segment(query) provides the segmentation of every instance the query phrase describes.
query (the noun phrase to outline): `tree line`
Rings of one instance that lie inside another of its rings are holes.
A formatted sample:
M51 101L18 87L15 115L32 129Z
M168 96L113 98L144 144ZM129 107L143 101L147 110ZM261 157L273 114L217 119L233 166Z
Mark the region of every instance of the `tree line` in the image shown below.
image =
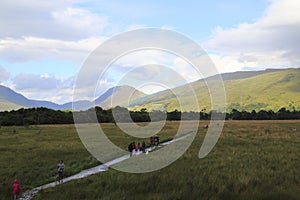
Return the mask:
M225 114L212 111L208 113L204 112L181 112L177 110L171 112L157 111L153 111L149 112L145 109L141 109L140 111L130 111L126 108L118 106L112 109L103 109L100 107L96 107L83 111L73 111L75 112L67 111L53 110L46 108L31 108L0 112L0 125L4 126L19 125L23 126L45 124L73 124L74 122L73 113L76 117L76 123L93 123L97 122L104 123L129 122L145 122L167 120L171 121L174 120L210 120L212 115L221 117ZM246 111L240 111L233 109L230 113L226 113L225 120L283 120L300 119L300 111L293 110L292 111L282 108L276 112L269 110L270 111L261 110L257 112L254 110L250 112Z

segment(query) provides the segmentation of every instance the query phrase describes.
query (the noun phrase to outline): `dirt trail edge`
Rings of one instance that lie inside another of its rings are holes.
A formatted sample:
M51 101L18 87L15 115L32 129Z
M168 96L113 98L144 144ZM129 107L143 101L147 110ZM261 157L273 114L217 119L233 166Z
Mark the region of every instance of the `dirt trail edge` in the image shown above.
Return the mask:
M109 170L109 166L119 163L125 160L130 158L130 154L128 152L128 154L105 163L95 167L81 171L81 172L66 178L64 178L64 182L61 184L68 182L72 180L84 178L91 175L105 171ZM40 191L51 187L55 187L57 184L56 182L52 182L47 184L31 189L33 190L31 190L25 191L20 198L20 200L31 200L34 196L36 194ZM157 146L154 146L147 148L146 147L146 151L152 151L155 149L183 139L191 135L187 134L180 137L161 143ZM142 154L142 152L141 151L140 153L136 155Z

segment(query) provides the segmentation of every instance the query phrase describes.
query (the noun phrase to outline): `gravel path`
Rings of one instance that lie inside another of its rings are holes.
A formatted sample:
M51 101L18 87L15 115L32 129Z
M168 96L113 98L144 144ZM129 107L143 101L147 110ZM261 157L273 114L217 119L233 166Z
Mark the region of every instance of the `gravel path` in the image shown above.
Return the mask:
M125 160L130 158L130 154L127 154L127 155L117 158L108 162L92 168L84 170L79 173L66 178L64 178L64 183L77 179L85 178L85 177L98 173L105 171L109 169L109 166L119 163ZM47 184L46 184L24 192L21 197L20 200L31 200L34 196L37 193L41 190L57 186L56 182L52 182ZM153 146L146 149L146 151L152 151L156 148L160 148L161 147L185 138L190 135L188 134L172 140L165 142L161 143L157 146ZM139 153L135 155L143 154L142 153L142 152Z

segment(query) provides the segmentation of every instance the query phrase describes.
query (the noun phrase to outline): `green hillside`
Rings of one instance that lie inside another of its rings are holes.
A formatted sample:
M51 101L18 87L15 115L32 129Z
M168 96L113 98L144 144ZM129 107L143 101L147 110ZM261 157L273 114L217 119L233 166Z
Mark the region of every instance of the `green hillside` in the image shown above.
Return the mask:
M272 110L276 111L283 107L291 110L295 109L300 111L300 68L295 69L267 70L254 73L255 72L237 72L223 75L227 101L226 102L227 111L231 111L233 109L250 111L255 110ZM191 98L192 98L190 90L186 85L173 89L173 91L165 91L146 97L142 99L131 107L134 110L139 110L146 107L149 111L153 105L163 105L167 111L181 110L178 101L173 93L183 96L182 104L185 105L186 111L200 111L204 109L209 111L211 108L210 96L205 81L201 80L192 83L191 85L196 93L200 108L196 109L195 105L191 103ZM215 81L213 77L206 79L213 85L214 81Z
M247 71L222 74L226 93L226 106L228 113L233 109L250 111L255 110L270 110L277 111L281 108L284 107L290 110L300 110L300 68L294 69L276 69L261 71ZM126 97L131 93L131 105L129 106L131 110L140 110L145 107L149 110L156 109L163 107L168 111L180 110L183 111L199 111L203 110L207 111L211 111L211 99L210 94L207 88L206 81L210 86L215 87L215 76L206 79L197 81L190 84L190 86L184 85L171 90L163 91L152 95L144 96L144 94L134 89L123 86L114 91L114 105L128 106ZM18 109L21 107L44 107L58 109L71 109L71 102L67 106L59 105L49 102L30 100L19 94L7 88L2 86L0 92L0 111ZM104 94L105 98L100 97L96 100L96 104L107 109L110 105L113 87ZM196 99L199 104L198 109L193 102L193 90L195 91ZM181 96L182 102L180 107L177 96ZM211 90L215 93L218 93L218 90Z

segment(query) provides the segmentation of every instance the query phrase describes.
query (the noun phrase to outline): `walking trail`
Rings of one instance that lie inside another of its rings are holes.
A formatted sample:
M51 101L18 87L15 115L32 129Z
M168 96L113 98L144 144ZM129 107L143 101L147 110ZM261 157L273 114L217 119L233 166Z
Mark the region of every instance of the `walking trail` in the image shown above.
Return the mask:
M64 183L77 179L85 178L85 177L108 170L110 166L121 162L125 160L130 158L130 154L128 154L121 157L117 158L105 163L95 167L88 169L84 170L79 173L63 179ZM31 200L34 196L36 194L40 191L51 187L55 187L57 184L56 182L53 182L46 184L32 189L24 192L21 197L20 200ZM172 140L161 143L157 146L153 146L145 149L149 152L154 150L155 149L183 139L189 136L191 134L187 134L187 135L182 136ZM141 152L137 154L135 155L139 155L143 153Z

